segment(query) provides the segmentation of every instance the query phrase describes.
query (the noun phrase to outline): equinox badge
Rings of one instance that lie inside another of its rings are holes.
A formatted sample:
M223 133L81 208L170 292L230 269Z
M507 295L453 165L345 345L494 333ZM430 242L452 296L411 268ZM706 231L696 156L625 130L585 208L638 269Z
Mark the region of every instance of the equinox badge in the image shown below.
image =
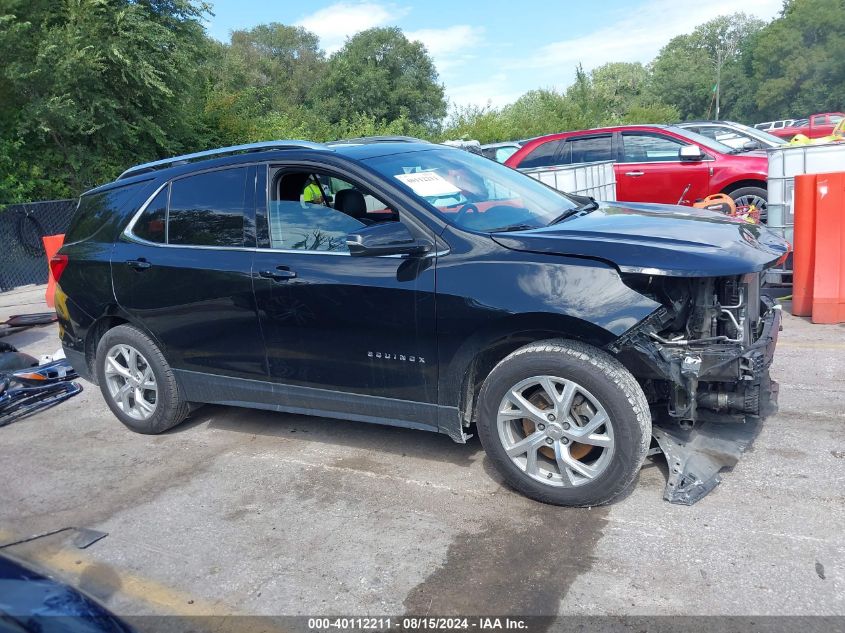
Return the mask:
M411 355L377 352L368 351L367 356L370 358L389 360L395 360L404 362L408 362L425 364L425 360L423 357Z

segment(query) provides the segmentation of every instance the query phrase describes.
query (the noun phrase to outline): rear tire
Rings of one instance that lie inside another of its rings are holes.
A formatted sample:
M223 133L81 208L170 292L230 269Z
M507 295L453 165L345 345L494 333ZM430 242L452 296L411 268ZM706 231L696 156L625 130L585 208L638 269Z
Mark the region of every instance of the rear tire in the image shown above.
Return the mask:
M493 369L482 386L476 418L479 437L488 456L509 485L526 496L545 503L570 506L592 506L608 503L628 488L642 466L651 438L651 417L644 393L630 372L612 356L596 348L579 342L558 339L537 342L514 351Z
M101 391L109 407L118 419L131 430L144 434L157 434L167 430L180 423L190 413L190 404L181 396L174 373L156 344L143 332L131 325L121 325L108 330L98 342L96 357L96 373Z

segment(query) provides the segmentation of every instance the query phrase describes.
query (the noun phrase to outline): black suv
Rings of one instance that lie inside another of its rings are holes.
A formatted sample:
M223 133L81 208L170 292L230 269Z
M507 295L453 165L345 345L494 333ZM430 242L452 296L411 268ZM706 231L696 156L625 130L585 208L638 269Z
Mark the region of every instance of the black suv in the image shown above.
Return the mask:
M458 149L409 140L360 139L330 144L285 141L227 148L140 165L82 196L63 248L50 264L59 283L56 301L65 353L80 375L99 385L110 408L123 424L140 433L159 433L181 422L198 403L218 403L379 423L440 432L461 443L474 425L488 455L511 486L540 501L567 505L594 505L612 500L632 482L651 444L653 417L657 440L716 419L736 423L762 415L775 389L767 376L781 315L760 292L762 272L786 254L788 245L767 229L689 208L609 203L563 194L509 168ZM676 483L692 494L708 485L703 474L687 473Z

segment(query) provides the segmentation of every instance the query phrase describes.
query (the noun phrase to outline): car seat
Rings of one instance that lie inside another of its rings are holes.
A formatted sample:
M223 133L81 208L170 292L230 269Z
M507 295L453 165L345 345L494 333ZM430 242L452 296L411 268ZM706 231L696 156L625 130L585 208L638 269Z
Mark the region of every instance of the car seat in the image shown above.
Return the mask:
M365 224L372 224L373 220L367 217L367 208L364 196L359 190L349 188L338 191L335 197L334 206L335 210L339 211Z

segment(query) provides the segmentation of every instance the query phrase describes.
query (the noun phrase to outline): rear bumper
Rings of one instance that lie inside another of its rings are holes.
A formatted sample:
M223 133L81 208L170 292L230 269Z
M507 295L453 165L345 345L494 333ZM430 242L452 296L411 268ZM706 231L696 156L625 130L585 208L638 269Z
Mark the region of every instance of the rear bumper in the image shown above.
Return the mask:
M96 380L93 376L84 353L73 349L63 344L63 350L68 361L80 377L91 383L96 384Z

